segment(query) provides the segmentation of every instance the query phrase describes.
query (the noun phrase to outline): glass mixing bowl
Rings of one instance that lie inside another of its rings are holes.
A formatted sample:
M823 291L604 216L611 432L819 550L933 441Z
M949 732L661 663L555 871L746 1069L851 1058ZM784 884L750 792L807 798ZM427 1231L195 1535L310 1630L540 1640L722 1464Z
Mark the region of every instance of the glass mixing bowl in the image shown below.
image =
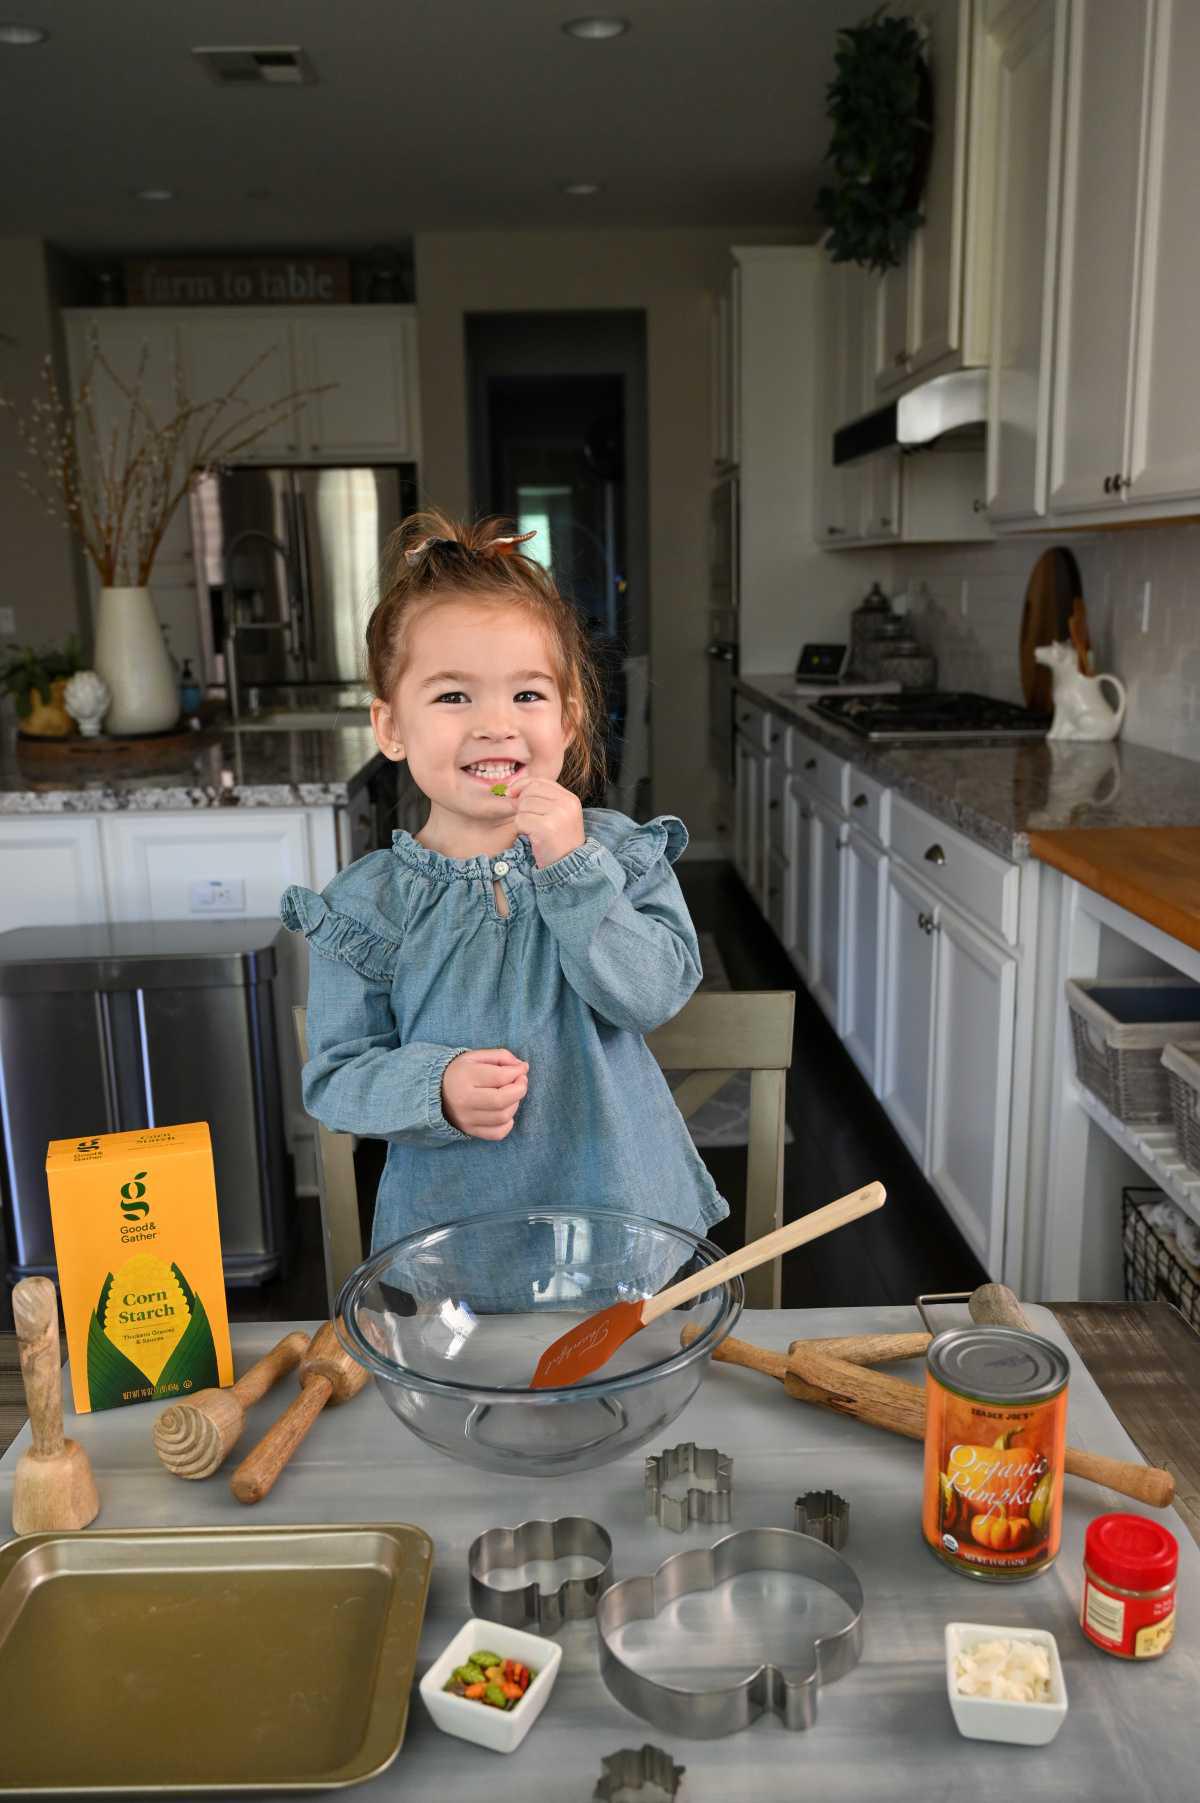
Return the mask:
M345 1347L372 1372L392 1412L419 1437L455 1459L493 1471L534 1476L566 1474L606 1463L641 1445L676 1417L697 1390L713 1350L734 1326L743 1306L743 1281L737 1277L659 1318L627 1341L595 1377L570 1387L532 1391L529 1386L539 1354L565 1330L612 1302L644 1298L724 1256L710 1242L678 1227L622 1211L546 1207L471 1217L414 1233L371 1257L348 1278L338 1302L338 1333ZM684 1349L679 1335L685 1322L699 1331Z

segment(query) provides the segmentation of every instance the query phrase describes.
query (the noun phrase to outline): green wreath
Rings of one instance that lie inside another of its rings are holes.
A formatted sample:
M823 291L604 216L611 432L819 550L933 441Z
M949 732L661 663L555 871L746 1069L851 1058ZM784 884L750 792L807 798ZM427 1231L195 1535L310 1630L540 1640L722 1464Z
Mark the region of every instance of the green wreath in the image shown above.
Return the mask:
M899 264L908 238L924 221L918 205L928 170L932 124L932 86L920 32L912 19L876 13L862 24L839 31L835 60L837 73L827 90L828 114L834 130L825 161L832 165L836 180L818 191L816 210L829 229L828 249L834 262L852 262L882 272Z

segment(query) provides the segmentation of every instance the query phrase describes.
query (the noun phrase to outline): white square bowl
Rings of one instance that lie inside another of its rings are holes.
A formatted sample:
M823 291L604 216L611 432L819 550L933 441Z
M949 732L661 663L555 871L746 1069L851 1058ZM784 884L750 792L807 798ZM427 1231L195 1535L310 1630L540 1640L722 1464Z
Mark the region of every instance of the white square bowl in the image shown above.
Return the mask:
M552 1640L474 1617L466 1623L421 1679L419 1689L424 1702L439 1729L499 1753L511 1753L520 1745L544 1708L555 1683L562 1658L562 1647ZM455 1669L477 1649L494 1650L502 1657L520 1661L536 1673L519 1704L509 1712L446 1692L443 1687Z
M1033 1746L1047 1745L1055 1738L1067 1713L1068 1701L1055 1635L1046 1630L1008 1626L991 1626L967 1622L950 1622L945 1629L946 1676L949 1700L957 1728L964 1737ZM982 1641L993 1639L1031 1642L1048 1650L1051 1669L1051 1696L1047 1702L1025 1702L959 1695L955 1683L955 1657Z

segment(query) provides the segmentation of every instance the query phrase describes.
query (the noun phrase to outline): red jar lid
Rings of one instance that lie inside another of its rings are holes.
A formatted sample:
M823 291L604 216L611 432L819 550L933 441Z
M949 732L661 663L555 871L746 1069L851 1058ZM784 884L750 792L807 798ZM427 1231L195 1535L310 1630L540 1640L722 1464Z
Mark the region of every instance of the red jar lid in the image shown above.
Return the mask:
M1171 1532L1153 1520L1129 1513L1113 1512L1096 1517L1087 1528L1085 1544L1085 1562L1097 1577L1120 1588L1135 1591L1156 1590L1171 1583L1177 1573L1178 1543Z

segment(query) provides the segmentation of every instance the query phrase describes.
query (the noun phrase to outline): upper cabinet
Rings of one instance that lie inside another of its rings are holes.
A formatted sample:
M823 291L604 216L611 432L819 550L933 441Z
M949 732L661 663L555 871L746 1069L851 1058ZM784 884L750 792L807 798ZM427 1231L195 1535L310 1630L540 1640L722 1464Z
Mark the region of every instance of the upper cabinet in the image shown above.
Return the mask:
M909 242L904 261L875 284L873 369L876 387L883 398L939 372L987 362L989 321L991 212L994 177L994 94L984 40L981 0L922 0L911 12L924 33L934 101L930 164L920 205L925 221Z
M367 460L408 461L418 458L420 445L415 308L383 305L291 308L115 309L67 312L67 326L73 375L81 371L90 331L96 332L103 353L123 371L135 369L142 344L150 346L148 371L166 418L173 366L177 357L193 401L203 402L236 391L247 412L280 401L302 389L320 389L302 402L284 406L267 433L242 448L235 443L229 454L242 462Z

